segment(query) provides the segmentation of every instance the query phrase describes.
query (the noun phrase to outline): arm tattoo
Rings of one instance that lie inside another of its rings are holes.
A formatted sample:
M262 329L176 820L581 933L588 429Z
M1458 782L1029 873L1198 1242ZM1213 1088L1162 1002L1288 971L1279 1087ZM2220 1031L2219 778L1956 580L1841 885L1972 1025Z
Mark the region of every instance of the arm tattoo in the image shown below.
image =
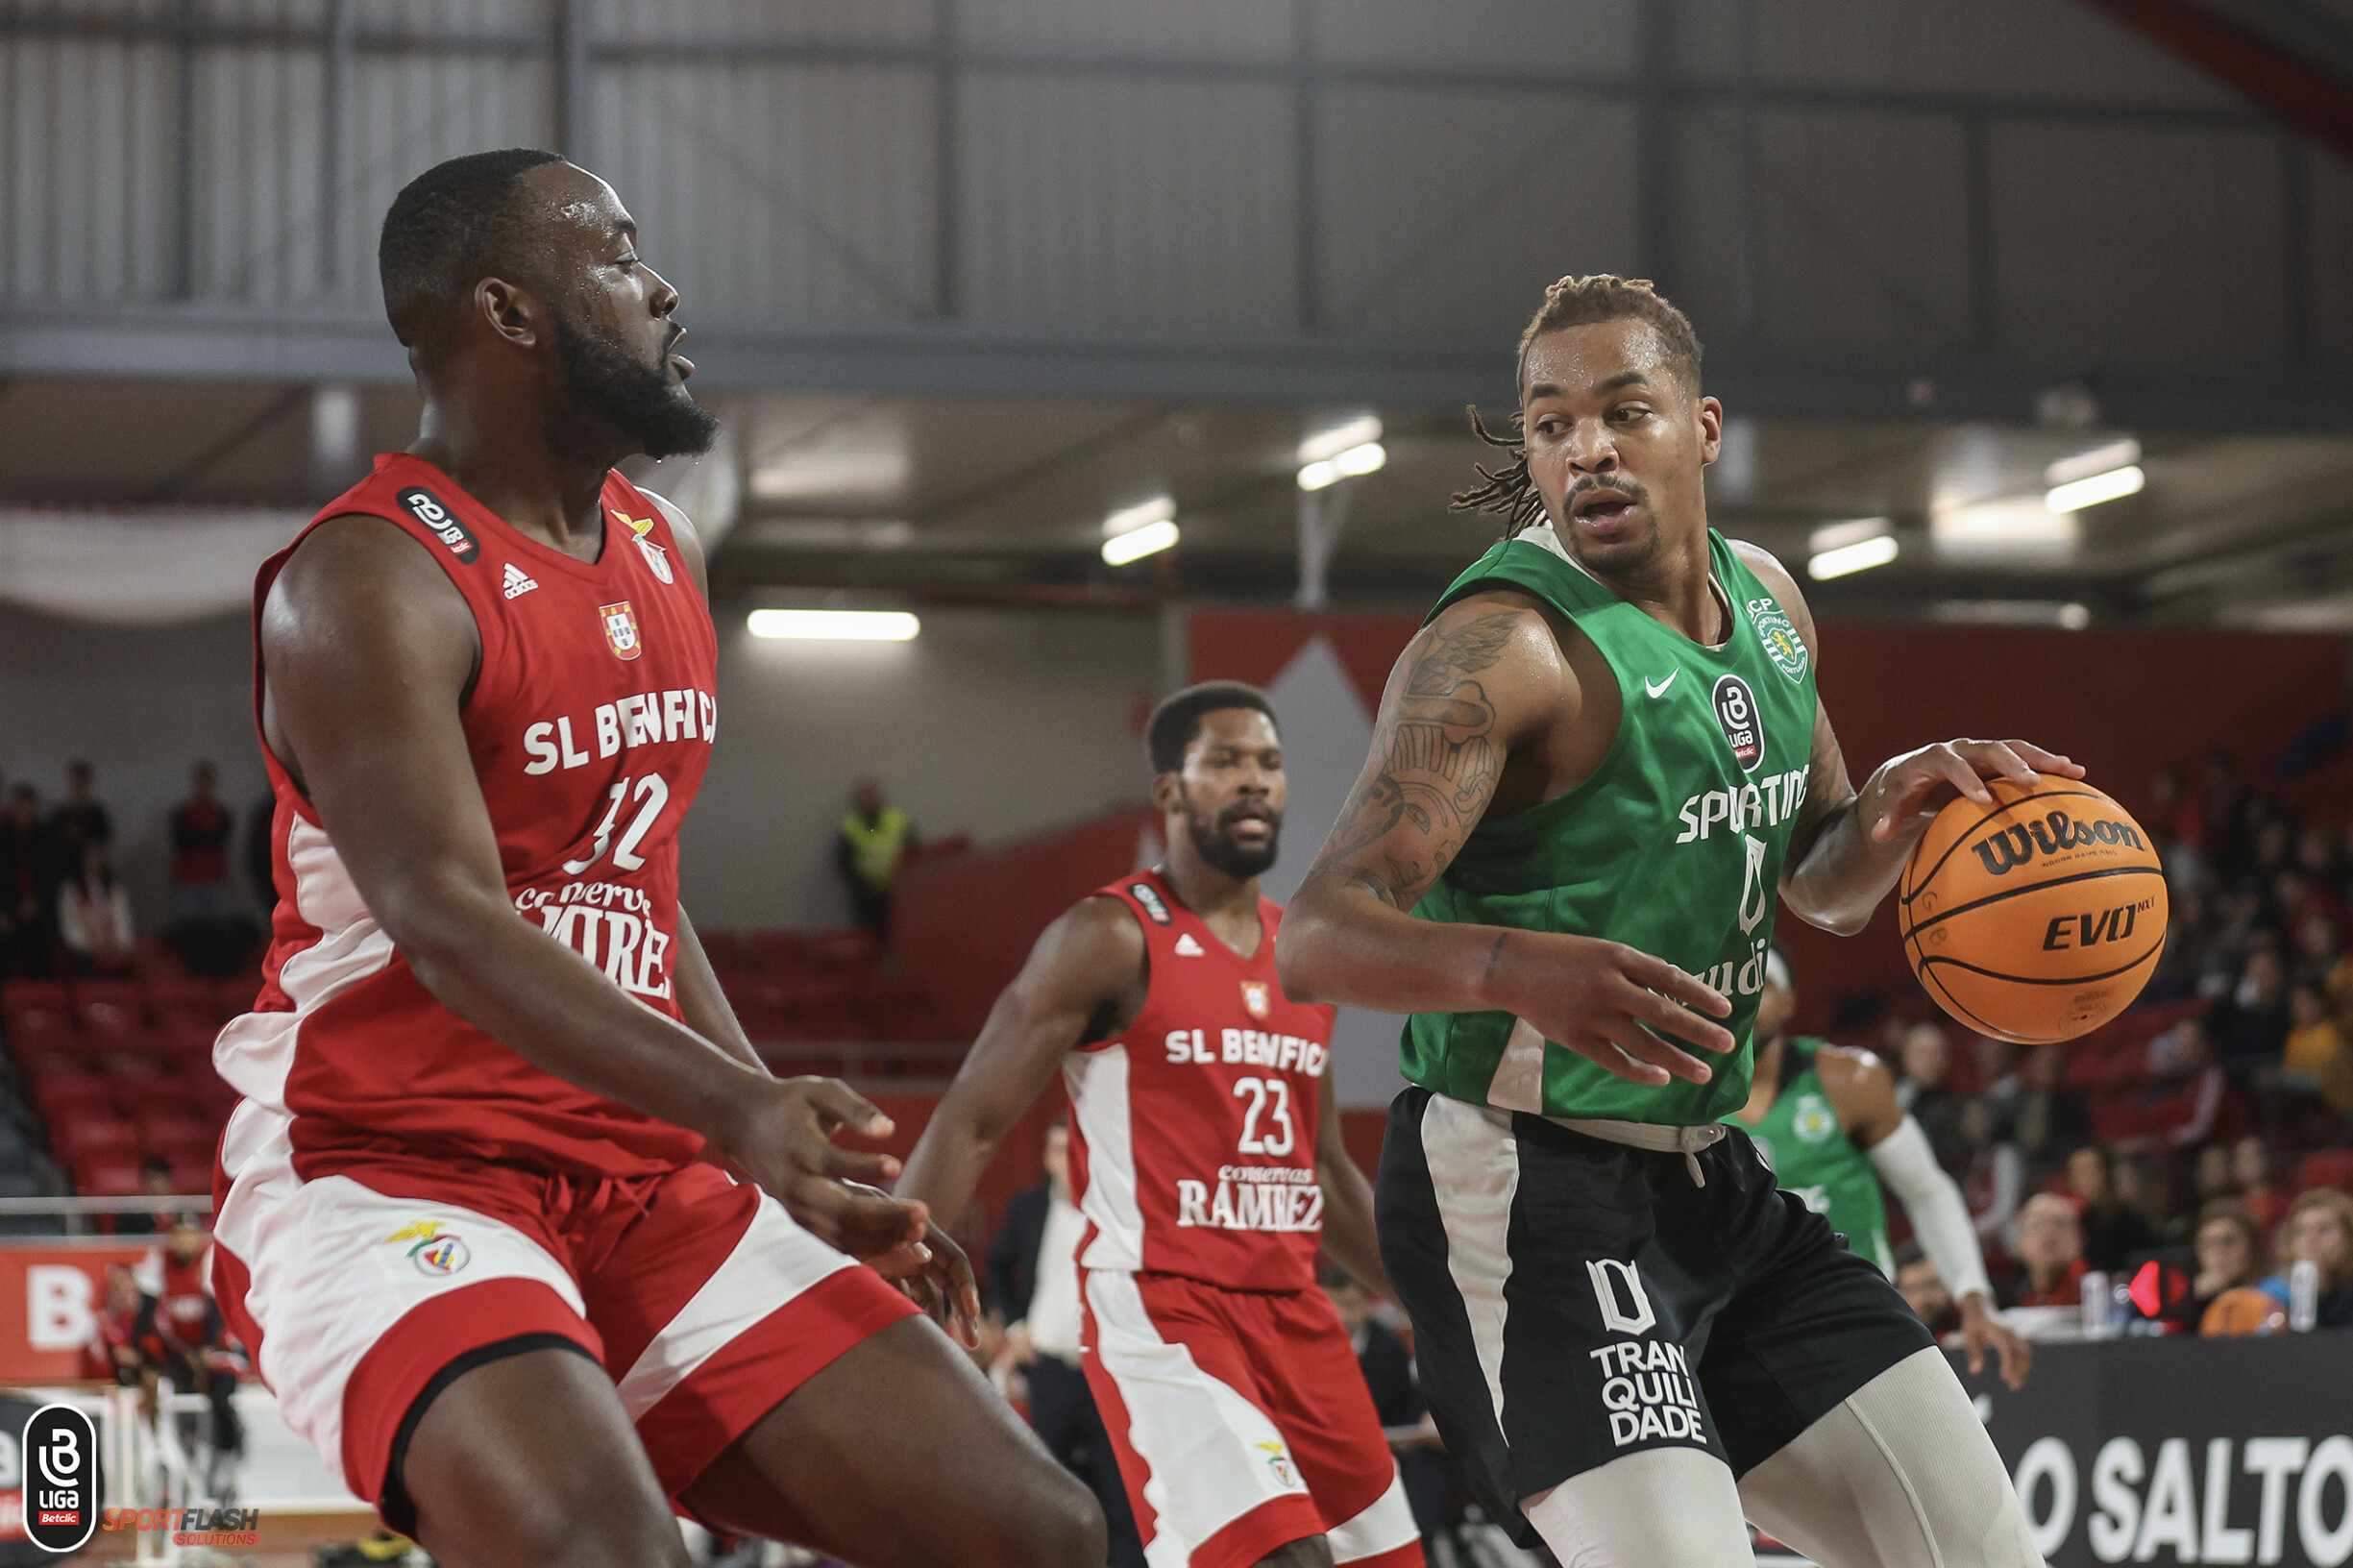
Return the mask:
M1363 888L1399 909L1409 908L1449 865L1486 807L1502 770L1506 752L1494 734L1498 714L1478 675L1500 662L1525 613L1516 609L1492 612L1434 635L1409 668L1401 693L1375 736L1376 769L1355 789L1308 881L1327 879Z

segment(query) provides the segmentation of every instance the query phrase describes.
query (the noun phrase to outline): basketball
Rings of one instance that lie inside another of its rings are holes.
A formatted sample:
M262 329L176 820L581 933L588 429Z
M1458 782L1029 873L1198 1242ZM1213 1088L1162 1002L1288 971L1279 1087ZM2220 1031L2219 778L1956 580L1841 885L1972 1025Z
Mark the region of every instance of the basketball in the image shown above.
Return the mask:
M1909 857L1899 887L1898 920L1906 957L1925 989L1952 1017L1979 1033L2024 1044L2073 1040L2120 1013L2136 998L2158 963L2167 931L2169 901L2159 856L2142 828L2108 796L2086 783L2040 775L2030 790L1999 777L1985 780L1995 803L1990 807L1960 797L1942 809Z

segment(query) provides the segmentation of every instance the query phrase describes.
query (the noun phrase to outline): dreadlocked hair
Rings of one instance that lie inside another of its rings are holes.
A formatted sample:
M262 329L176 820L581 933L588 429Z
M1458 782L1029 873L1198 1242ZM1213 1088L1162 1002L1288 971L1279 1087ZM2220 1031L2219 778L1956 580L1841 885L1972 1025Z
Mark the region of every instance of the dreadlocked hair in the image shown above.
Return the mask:
M1524 385L1526 355L1536 338L1559 330L1634 317L1648 323L1662 341L1674 372L1695 397L1699 392L1702 348L1689 319L1645 280L1600 275L1561 277L1547 288L1544 303L1524 331L1518 349L1518 379ZM1475 404L1466 409L1472 430L1483 442L1508 453L1508 460L1494 470L1475 463L1482 483L1453 495L1450 510L1489 512L1506 518L1505 539L1545 520L1543 502L1527 469L1523 416L1515 411L1504 434L1491 432Z

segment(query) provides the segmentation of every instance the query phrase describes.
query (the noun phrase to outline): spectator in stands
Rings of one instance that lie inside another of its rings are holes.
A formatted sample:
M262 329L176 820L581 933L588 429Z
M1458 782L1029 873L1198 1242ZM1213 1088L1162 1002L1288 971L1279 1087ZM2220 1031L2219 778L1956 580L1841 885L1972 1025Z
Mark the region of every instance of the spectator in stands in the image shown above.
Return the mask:
M2262 1228L2243 1204L2227 1197L2210 1201L2201 1209L2194 1241L2196 1265L2191 1296L2180 1318L2189 1325L2202 1324L2208 1307L2226 1290L2251 1286L2264 1277L2266 1249Z
M108 848L112 843L111 814L93 796L93 770L88 762L77 759L66 765L67 787L65 799L57 807L52 819L52 828L66 856L68 865L80 865L84 847L93 845Z
M230 814L215 797L216 772L210 761L200 761L191 769L191 796L174 810L169 822L173 900L172 915L176 923L218 919L226 915L227 847L233 828Z
M103 842L92 841L81 845L79 873L61 885L58 895L58 921L61 942L78 976L129 973L135 944L135 930L128 893L114 874Z
M2074 1306L2080 1304L2080 1283L2089 1266L2083 1255L2084 1236L2075 1206L2057 1194L2037 1193L2022 1208L2015 1252L2025 1271L2009 1305L2017 1307Z
M1959 1328L1960 1320L1955 1303L1934 1264L1925 1256L1916 1239L1906 1241L1895 1251L1897 1269L1894 1283L1909 1307L1933 1335L1940 1336Z
M51 975L56 940L55 894L63 873L59 862L57 840L40 813L38 794L31 784L19 783L10 792L8 813L0 821L0 914L5 916L6 963L0 965L0 972L35 979Z
M2257 1068L2278 1064L2289 1028L2287 968L2274 946L2259 943L2248 953L2241 975L2229 997L2216 1009L2215 1033L2222 1065L2243 1083L2251 1080Z
M1940 1164L1949 1170L1963 1169L1967 1161L1960 1129L1961 1098L1947 1088L1951 1063L1950 1041L1944 1027L1932 1020L1913 1024L1904 1034L1900 1055L1902 1073L1895 1089L1899 1105L1918 1119Z
M208 1482L212 1495L221 1495L221 1482L243 1450L244 1429L231 1400L239 1381L241 1359L208 1286L209 1237L200 1223L184 1218L171 1229L161 1259L162 1286L155 1300L153 1319L163 1352L161 1370L180 1390L205 1394L210 1409L214 1474Z
M1145 1558L1116 1461L1081 1363L1080 1280L1075 1255L1087 1223L1070 1197L1067 1124L1058 1119L1044 1134L1042 1181L1012 1197L985 1262L991 1311L1007 1321L996 1372L1018 1373L1026 1385L1028 1419L1050 1453L1096 1494L1109 1526L1111 1568L1141 1568Z
M1460 1484L1438 1437L1420 1390L1412 1360L1404 1340L1375 1315L1376 1297L1344 1270L1327 1266L1321 1282L1349 1336L1381 1422L1395 1453L1408 1500L1426 1551L1434 1553L1434 1542L1447 1531L1449 1509Z
M2047 1172L2065 1154L2090 1137L2089 1110L2081 1096L2063 1087L2068 1061L2066 1045L2048 1044L2038 1047L2027 1058L2023 1088L2012 1135L2034 1169Z
M873 933L879 944L888 946L892 895L899 865L917 840L913 824L905 812L889 804L880 784L872 778L861 779L853 789L850 809L842 820L836 843L835 865L848 894L856 923Z
M2268 1146L2261 1137L2250 1135L2242 1138L2232 1146L2232 1166L2240 1198L2267 1233L2286 1216L2290 1198L2275 1188L2272 1181L2272 1162Z
M2024 1198L2027 1161L2004 1124L1993 1096L1977 1096L1964 1102L1960 1123L1964 1144L1970 1155L1960 1182L1981 1247L1998 1247Z
M125 1387L142 1387L148 1396L152 1417L153 1373L162 1357L161 1343L156 1338L153 1320L154 1301L143 1292L130 1264L113 1263L106 1269L103 1302L93 1317L92 1336L85 1351L85 1373L89 1377L112 1381Z
M2152 1085L2143 1107L2143 1125L2150 1130L2122 1142L2136 1151L2179 1150L2195 1146L2210 1138L2223 1104L2226 1080L2221 1067L2215 1063L2205 1019L2193 1014L2151 1039L2146 1053L2146 1069Z
M2194 1163L2193 1182L2195 1200L2202 1214L2206 1206L2218 1200L2236 1197L2237 1184L2231 1166L2231 1153L2227 1144L2211 1143L2199 1150Z
M2144 1216L2123 1203L2117 1187L2114 1160L2106 1148L2096 1143L2081 1146L2068 1157L2067 1185L2080 1207L2080 1249L2088 1266L2109 1272L2120 1270L2134 1254L2160 1247L2161 1239Z
M2322 1108L2335 1118L2353 1114L2353 1049L2320 985L2301 979L2291 987L2289 995L2291 1022L2276 1082L2283 1096Z
M2265 1281L2262 1288L2284 1304L2292 1303L2291 1272L2295 1263L2312 1262L2320 1275L2316 1325L2325 1328L2353 1327L2353 1195L2337 1188L2323 1188L2305 1192L2292 1202L2283 1231L2282 1262L2288 1268Z

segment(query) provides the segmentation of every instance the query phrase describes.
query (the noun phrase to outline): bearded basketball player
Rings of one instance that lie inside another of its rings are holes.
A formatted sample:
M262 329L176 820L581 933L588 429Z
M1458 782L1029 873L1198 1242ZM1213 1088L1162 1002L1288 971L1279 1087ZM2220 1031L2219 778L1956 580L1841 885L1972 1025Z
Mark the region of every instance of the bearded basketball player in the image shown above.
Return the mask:
M1888 1279L1896 1276L1882 1187L1901 1202L1922 1248L1959 1307L1961 1339L1973 1374L1981 1371L1990 1346L2010 1387L2022 1387L2031 1364L2030 1347L1994 1315L1992 1292L1976 1233L1959 1187L1937 1163L1924 1129L1897 1101L1894 1076L1875 1053L1787 1033L1796 1001L1791 967L1778 949L1769 952L1754 1021L1754 1063L1749 1098L1727 1118L1748 1133L1780 1188L1797 1195Z
M1287 1000L1273 962L1282 910L1259 893L1259 878L1275 861L1287 783L1271 704L1255 687L1217 681L1173 694L1152 714L1146 735L1168 854L1160 868L1121 878L1075 905L1041 936L1025 968L1007 989L913 1154L897 1190L938 1213L961 1213L1001 1139L1060 1067L1070 1098L1070 1182L1088 1226L1080 1237L1082 1364L1110 1435L1151 1568L1419 1568L1417 1529L1348 1336L1314 1275L1319 1240L1350 1273L1385 1292L1366 1180L1346 1155L1329 1078L1333 1009Z
M1845 934L1862 928L1934 812L1956 795L1988 803L1984 776L2081 775L2074 764L2022 742L1950 741L1891 759L1854 790L1814 687L1818 641L1797 584L1767 551L1728 542L1709 528L1701 471L1719 452L1723 409L1701 391L1699 344L1687 319L1647 284L1604 276L1556 282L1521 342L1514 460L1461 501L1506 511L1511 531L1451 587L1390 677L1370 759L1280 939L1282 975L1294 997L1411 1015L1378 1188L1383 1255L1417 1332L1417 1362L1448 1450L1487 1507L1573 1564L1711 1568L1748 1560L1747 1517L1830 1568L2037 1564L2013 1488L1959 1382L1890 1284L1773 1177L1746 1134L1720 1121L1749 1098L1751 1037L1778 896L1804 920Z
M243 1093L219 1153L217 1297L295 1426L341 1481L447 1565L685 1565L674 1508L726 1531L800 1541L860 1563L1095 1567L1104 1553L1100 1508L1009 1413L958 1350L863 1258L970 1313L969 1271L922 1211L852 1181L895 1175L893 1162L831 1148L834 1130L886 1131L879 1113L835 1081L772 1079L731 1016L676 894L677 836L715 737L716 644L699 545L682 515L612 471L624 456L702 451L716 426L686 393L674 289L640 257L636 226L604 183L551 154L514 150L452 159L417 178L391 205L380 247L386 307L425 397L423 429L263 567L257 589L258 722L273 787L277 907L262 996L216 1043L218 1068Z

